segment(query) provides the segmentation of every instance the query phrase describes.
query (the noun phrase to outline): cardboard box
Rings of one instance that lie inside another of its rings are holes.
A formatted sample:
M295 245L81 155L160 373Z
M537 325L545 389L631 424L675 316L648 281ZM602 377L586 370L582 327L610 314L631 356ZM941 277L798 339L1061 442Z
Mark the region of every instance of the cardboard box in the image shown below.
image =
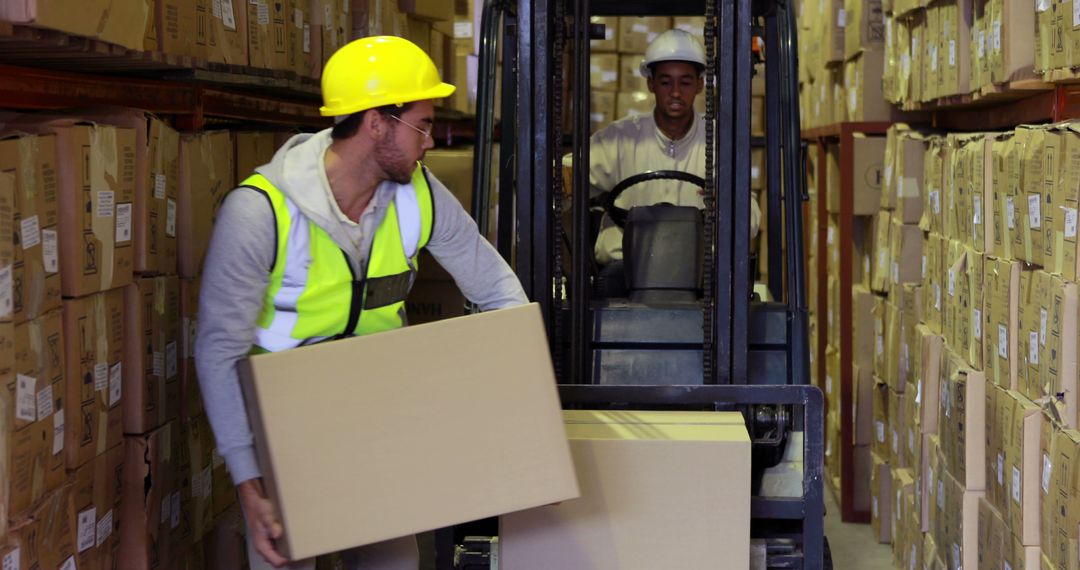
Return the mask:
M181 321L180 344L180 356L179 373L181 378L180 391L180 417L185 421L205 413L196 371L194 355L195 337L198 327L198 304L200 279L181 279L179 283L180 287L180 317Z
M120 526L119 567L134 570L149 570L162 562L180 559L182 546L180 539L180 492L177 479L180 441L179 430L175 422L170 422L143 436L125 436L123 446L125 457L122 470L123 479L120 506L121 519L127 523Z
M13 522L12 528L6 533L4 546L0 547L0 557L13 568L75 568L75 546L76 534L73 525L75 518L72 508L72 486L66 485L51 493L35 504L33 511Z
M924 173L923 177L924 185L922 215L919 222L920 230L943 234L942 214L943 210L944 178L943 164L946 159L945 137L933 136L928 139L928 145L924 158Z
M1038 47L1036 40L1038 29L1036 25L1036 13L1031 10L1031 5L1015 0L991 0L991 22L990 27L992 39L988 41L988 50L990 54L991 78L994 83L1001 83L1015 80L1024 77L1030 77L1033 71L1035 51L1032 46Z
M873 453L870 485L871 491L871 528L873 532L873 536L879 543L886 544L891 541L893 516L892 510L893 504L892 481L890 466L884 459Z
M246 5L248 34L247 39L249 63L252 67L267 69L287 69L287 55L285 2L271 2L271 0L250 0Z
M647 80L641 75L639 67L643 60L642 56L634 54L618 56L619 68L618 91L648 91Z
M986 391L986 401L985 406L987 417L986 444L986 496L996 511L1004 517L1008 517L1010 496L1007 479L1006 446L1011 437L1012 407L1009 391L990 383Z
M1040 538L1040 511L1038 479L1040 464L1040 441L1043 417L1038 406L1017 392L1008 390L999 401L1000 408L1008 411L1009 423L1004 425L1007 429L1003 436L1006 501L1009 509L1001 512L1014 536L1024 545L1038 546Z
M441 0L398 0L398 7L401 12L422 20L433 21L454 21L454 3Z
M942 71L942 95L965 94L971 92L970 81L972 63L970 57L970 41L973 18L972 0L950 0L940 5L941 49L940 55Z
M56 309L34 320L16 325L7 324L0 326L0 349L3 353L0 373L7 387L7 420L5 424L5 444L9 453L4 474L7 519L14 519L24 514L40 498L62 486L65 480L64 445L66 384L63 365L64 343L61 312Z
M918 335L921 339L921 347L922 373L916 387L916 403L921 402L920 412L918 416L918 423L923 434L938 434L939 419L938 410L942 370L948 368L948 362L943 367L944 343L942 337L934 333L924 325L920 324L918 328Z
M67 381L68 426L64 429L66 465L69 470L81 467L95 457L120 444L122 440L122 417L123 371L125 367L124 340L125 307L123 290L115 289L86 297L64 301L63 320L65 367Z
M204 2L191 2L180 0L161 0L155 3L155 26L158 31L158 48L163 52L170 55L197 58L205 58L207 33ZM249 13L254 10L254 6L249 6ZM201 12L197 16L197 10Z
M590 120L591 132L595 132L600 130L607 126L616 119L616 95L612 92L594 90L590 94Z
M895 137L892 158L886 157L884 168L884 185L882 195L882 209L895 210L897 219L907 224L914 224L920 221L923 209L922 190L924 171L924 157L926 144L921 135L909 131L891 130Z
M60 307L61 297L57 227L59 220L57 197L56 137L52 135L14 135L0 140L0 171L14 173L14 192L3 194L4 203L13 203L13 214L10 219L6 215L1 221L15 240L4 240L0 248L0 263L12 264L10 275L6 280L0 271L0 320L22 322L38 317L49 311ZM49 248L49 257L45 257L46 244Z
M978 568L1003 568L1002 564L1005 560L1006 540L1007 531L1003 519L997 510L985 497L979 500L978 525L979 529L978 538L979 564Z
M181 331L180 287L178 278L159 276L139 279L124 289L126 311L126 342L125 355L128 363L123 378L123 391L126 395L123 406L123 428L125 434L145 434L178 417L180 400L180 379L179 370Z
M922 288L927 293L923 296L925 321L931 330L937 333L943 333L943 313L945 309L943 301L947 294L945 278L946 273L945 268L947 251L946 240L938 233L929 233L924 245L921 271L922 275Z
M857 365L853 365L853 379L855 383L852 390L855 398L853 420L853 446L868 446L873 444L874 438L874 406L873 402L876 383L873 374L872 368L867 368Z
M552 368L537 308L530 305L277 353L252 356L239 366L255 433L257 451L268 493L282 514L286 534L280 544L293 560L452 524L569 499L578 495L554 389ZM341 478L344 485L355 478L355 469L362 468L377 494L357 493L348 501L326 490L336 488L332 480L318 487L305 484L312 467L330 461L334 467L318 470ZM418 390L382 390L393 383L359 384L332 371L350 361L363 361L370 373L387 379L410 378ZM475 474L458 470L462 479L414 467L417 456L437 463L452 453L456 464L483 466ZM325 376L327 382L319 386L334 398L312 400L311 385L298 392L294 376L302 370L305 376ZM430 351L426 358L403 361L392 357L396 347L419 344L431 347L446 346L446 352ZM359 507L392 514L367 527L357 526L354 514ZM356 436L368 430L341 424L351 418L366 425L382 425L379 436L367 442ZM485 444L471 449L480 455L472 462L468 451L447 442L468 440L483 432ZM339 444L359 451L353 456L326 452ZM493 485L491 481L505 481L509 472L514 473L515 485ZM418 414L389 413L404 406L416 409ZM498 415L513 411L513 422L503 422ZM336 433L348 439L336 443L326 435ZM479 458L501 456L497 465ZM350 467L351 457L364 457L362 462ZM495 434L488 429L494 423L504 427ZM339 413L332 409L334 401L345 407ZM288 440L274 434L292 433ZM505 374L512 362L515 374Z
M892 264L891 277L891 283L895 285L906 283L917 283L921 281L922 233L918 226L903 224L894 217L890 234L890 255Z
M120 531L122 524L121 498L123 493L123 473L126 456L125 446L117 444L75 470L72 476L72 503L75 514L75 531L78 568L104 569L113 568L120 544Z
M145 146L136 148L137 170L141 171L136 183L134 204L135 212L135 247L133 269L137 273L167 274L176 272L177 250L175 224L179 176L179 134L165 123L154 118L149 118ZM143 135L137 131L137 141Z
M857 285L852 287L851 295L852 303L852 325L854 346L853 351L853 364L872 372L874 368L873 363L875 351L875 339L874 316L875 295L862 286Z
M979 500L985 497L983 492L966 490L947 470L942 469L935 473L937 478L932 481L934 518L931 525L935 543L941 545L941 558L947 561L948 568L977 568L978 548L978 510Z
M1054 244L1054 255L1046 261L1048 270L1061 274L1066 280L1075 281L1080 274L1078 262L1080 258L1077 254L1077 212L1080 199L1078 192L1080 185L1080 169L1076 168L1080 161L1080 133L1077 126L1071 124L1061 132L1060 158L1058 164L1057 182L1052 190L1052 202L1061 208L1061 214L1054 217L1048 240Z
M1021 271L1019 307L1019 330L1017 335L1019 363L1016 389L1034 399L1041 398L1042 386L1040 371L1040 358L1046 339L1045 333L1040 345L1040 322L1048 322L1049 311L1052 300L1047 298L1052 280L1048 274L1039 270L1030 272Z
M885 53L883 49L876 49L862 52L845 63L844 80L846 95L847 120L855 122L870 121L891 121L895 112L892 107L886 100L882 88L882 80L885 64Z
M718 546L732 567L749 566L749 442L741 417L728 418L729 423L701 424L699 418L667 419L666 412L567 412L566 428L581 490L581 499L506 515L500 518L500 563L519 569L649 567L703 567L714 563ZM697 473L711 472L723 483L704 490L693 483ZM681 475L661 466L674 463L687 466ZM660 529L654 523L666 520Z
M1077 474L1080 467L1080 432L1053 427L1052 422L1045 422L1042 437L1041 479L1042 509L1041 545L1043 554L1052 564L1051 568L1075 568L1077 543L1080 538L1077 533L1080 526L1080 490L1078 486Z
M0 4L0 20L39 27L53 29L79 36L95 38L133 50L144 50L144 41L150 22L153 3L148 0L140 0L119 3L106 0L81 1L69 0L17 0Z
M847 22L847 17L844 0L822 0L818 32L820 33L819 52L818 56L821 64L839 63L844 61L845 43L845 30Z
M886 307L885 330L885 370L882 378L889 387L895 391L899 383L899 356L901 321L901 315L899 307L891 303L887 303Z
M874 428L874 437L871 452L884 459L889 457L890 452L889 439L889 430L888 426L890 421L889 412L891 408L889 400L890 393L887 386L883 384L878 384L875 388L873 404Z
M1043 265L1044 241L1043 223L1048 215L1052 216L1051 208L1042 208L1044 193L1049 200L1053 182L1053 177L1047 187L1044 173L1056 178L1057 171L1056 160L1058 156L1056 151L1058 137L1048 129L1018 127L1017 132L1026 132L1026 142L1022 150L1020 179L1022 192L1015 196L1014 201L1020 234L1019 238L1020 248L1013 252L1018 259L1037 265Z
M590 40L590 51L598 53L612 53L617 51L617 41L619 26L619 17L590 16L590 23L604 26L604 40Z
M41 127L56 134L57 147L59 220L59 263L61 274L61 289L64 297L77 297L128 285L132 280L134 244L133 211L136 177L135 130L100 124L83 123L76 119L58 119L43 123ZM45 250L51 249L50 243L42 243ZM41 232L41 241L47 240L45 232ZM46 265L56 260L47 259Z
M234 132L236 159L236 178L238 184L255 173L255 169L270 162L278 147L275 139L276 133L268 131L260 132Z
M885 13L882 8L880 0L845 0L845 44L844 57L849 60L865 51L883 48L885 43Z
M618 90L619 86L619 55L598 53L590 55L590 86L592 90L614 92ZM595 112L595 106L592 111Z
M894 560L909 565L914 556L911 551L912 535L917 535L921 540L921 531L915 529L917 522L915 511L916 481L913 470L893 468L890 474L892 481L892 494L889 498L892 504L892 521L891 525L892 541L894 549Z
M206 57L209 61L214 62L240 66L248 66L248 58L247 2L242 0L214 0L211 4L211 8L207 22L207 34Z
M331 55L353 39L353 17L350 12L351 0L316 0L312 12L312 26L317 29L321 37L321 65L323 68ZM318 71L321 76L321 66L315 66L312 71ZM436 64L441 63L436 58Z
M900 393L890 390L888 397L888 446L889 452L887 460L893 468L910 468L905 459L905 449L907 426L910 420L905 416L908 393Z
M647 116L652 114L655 106L655 98L653 94L647 91L635 91L633 92L619 92L616 96L616 105L615 118L621 118L631 116ZM761 181L764 177L759 174L757 188L761 187ZM752 187L754 187L754 177L752 171ZM751 149L752 153L760 149ZM756 167L752 165L752 170Z
M618 52L625 54L644 54L648 46L662 33L671 29L672 18L664 17L619 17L617 44Z
M1076 348L1071 339L1077 338L1077 306L1078 288L1076 284L1064 281L1057 275L1051 277L1047 298L1051 300L1048 318L1048 333L1044 335L1040 316L1041 369L1042 395L1054 395L1054 403L1066 426L1074 427L1079 425L1077 394L1080 389L1077 385L1077 361ZM1045 338L1046 344L1041 344Z
M180 185L177 221L178 257L178 270L181 277L192 278L199 276L213 227L214 218L227 193L235 186L233 160L233 145L231 133L223 130L181 136L180 153Z
M900 410L904 418L904 431L900 434L901 441L903 465L908 469L918 472L922 469L922 459L923 439L921 421L922 403L916 400L922 396L918 391L918 384L909 384L905 390L904 408Z
M867 136L861 133L855 133L856 140L853 165L853 214L858 215L876 215L880 209L883 165L885 153L886 140L882 137ZM829 195L828 210L832 213L840 213L839 189L840 187L839 148L832 145L830 149L827 174L829 181Z
M945 467L967 491L981 491L985 489L985 470L981 467L985 464L986 443L984 439L986 427L986 378L983 372L971 370L959 356L949 353L948 358L948 374L942 374L940 393L940 444Z
M1018 340L1015 333L1019 331L1019 291L1021 266L1018 262L1007 261L991 257L986 257L984 282L985 288L983 316L985 320L983 328L983 348L987 374L994 383L1005 388L1014 389L1017 385L1019 357L1018 352Z

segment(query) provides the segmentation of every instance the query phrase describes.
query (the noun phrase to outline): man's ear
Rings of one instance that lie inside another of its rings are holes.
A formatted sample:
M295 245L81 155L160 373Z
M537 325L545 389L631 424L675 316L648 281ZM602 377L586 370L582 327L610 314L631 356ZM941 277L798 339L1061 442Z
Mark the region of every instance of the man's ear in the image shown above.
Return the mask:
M361 129L366 131L372 138L377 139L381 138L387 130L386 120L381 113L376 110L366 111L362 122Z
M654 93L655 93L654 84L654 78L652 77L648 77L647 80L647 87L649 92Z

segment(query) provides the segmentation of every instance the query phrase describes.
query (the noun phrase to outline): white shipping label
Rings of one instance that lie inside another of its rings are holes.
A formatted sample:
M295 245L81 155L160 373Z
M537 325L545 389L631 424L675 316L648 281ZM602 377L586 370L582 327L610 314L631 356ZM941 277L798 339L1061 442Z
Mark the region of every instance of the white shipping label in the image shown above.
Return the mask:
M826 376L826 393L831 395L832 391L832 385L833 381L831 376L827 375Z
M1004 459L1002 453L998 453L997 458L997 468L996 472L997 474L997 480L999 487L1004 485L1003 473Z
M64 410L61 409L56 411L53 417L53 441L52 454L55 455L59 454L63 449L65 427Z
M892 178L893 166L892 164L889 164L884 167L884 184L890 187Z
M179 526L181 514L181 506L180 493L178 492L172 493L170 514L171 518L170 523L170 528L175 529Z
M924 254L922 257L921 264L921 276L924 280L926 278L927 270L927 258Z
M858 108L858 98L857 89L853 88L849 90L849 110L852 112L856 112Z
M985 56L985 33L983 30L979 30L977 36L977 53L980 58Z
M913 429L909 427L908 436L908 449L911 453L915 451L915 435Z
M917 560L917 546L913 544L911 547L911 551L909 559L910 563L909 566L909 570L916 570Z
M1043 459L1042 476L1042 486L1043 494L1048 494L1051 478L1052 468L1052 464L1049 454L1044 453Z
M1036 12L1044 12L1050 9L1051 4L1051 0L1036 0Z
M1074 238L1077 234L1077 209L1073 208L1068 208L1064 208L1064 237L1069 238ZM1078 2L1074 5L1080 6L1080 2Z
M111 509L97 522L96 537L96 542L95 546L100 546L105 542L112 533L113 529L113 512Z
M872 497L872 517L875 519L879 519L878 499L877 497ZM6 559L4 568L7 570Z
M892 450L894 454L898 455L900 450L899 445L899 440L898 435L895 430L891 432L892 440Z
M1003 325L998 324L998 353L1000 358L1008 359L1008 329Z
M79 513L77 517L77 547L79 554L90 548L95 546L96 536L96 525L97 521L96 512L96 508L92 507Z
M1039 343L1040 345L1044 346L1046 345L1048 314L1047 310L1044 308L1040 308L1040 320Z
M16 548L4 556L2 564L2 570L20 570L21 566L21 555L20 548Z
M13 310L13 292L12 269L11 264L0 268L0 315L10 315Z
M300 28L302 27L304 22L303 19L303 11L299 8L294 8L294 23L295 27Z
M33 422L37 420L36 389L36 379L32 377L21 374L17 374L16 391L16 409L15 411L16 419Z
M165 232L168 237L176 237L176 214L177 210L175 201L170 198L167 201L166 225Z
M937 487L937 496L936 498L939 509L944 509L944 491L943 480L939 479Z
M899 267L898 262L892 262L892 280L894 284L899 284L900 280L899 279Z
M154 351L152 357L152 375L162 377L164 373L164 353L160 352Z
M846 11L843 9L839 9L837 15L837 27L842 27L840 28L846 27Z
M995 51L1000 51L1002 47L1001 34L1001 22L996 20L993 24L993 47Z
M41 232L43 247L43 260L44 270L48 273L55 273L59 271L58 262L58 235L56 230L46 229Z
M649 32L649 29L647 25L640 23L635 23L631 25L631 32L636 33L644 34Z
M116 205L116 215L115 242L120 243L132 240L132 203L125 203Z
M973 197L974 210L973 215L973 220L974 224L982 224L982 200L981 196L976 194Z
M1039 337L1037 332L1029 332L1029 361L1031 365L1039 365Z
M96 212L96 217L113 217L115 208L114 195L114 191L97 191Z
M213 0L212 5L212 14L214 18L221 19L222 17L222 0Z
M885 443L885 427L883 422L878 421L876 423L877 439L879 443Z
M882 356L884 353L884 345L883 336L879 335L876 338L876 352L878 356Z
M931 57L931 71L937 71L938 65L938 48L936 45L931 47L930 53Z
M1015 229L1015 206L1013 198L1009 197L1007 200L1007 219L1008 229Z
M473 34L473 23L470 21L458 21L454 23L453 32L455 39L472 38ZM608 25L605 30L605 38L608 40L614 40L614 29Z
M324 17L323 19L324 27L330 27L334 25L333 20L333 10L331 5L327 4L328 5L324 5Z
M53 398L53 389L51 384L49 384L37 393L37 419L40 421L52 415L54 411Z
M982 334L981 311L977 308L973 310L972 324L974 337L981 340Z
M618 77L618 71L602 71L601 74L602 81L607 82L613 82L617 81Z
M956 570L962 569L961 549L958 543L952 543L952 558L953 564L952 568Z
M165 361L165 379L171 379L177 375L178 369L178 354L176 341L166 344Z
M955 296L955 284L956 278L954 270L950 268L948 272L948 292L950 296Z
M105 390L108 386L108 363L97 363L94 368L95 391L100 391Z
M236 20L234 10L232 3L233 0L223 0L222 7L222 20L225 27L230 30L235 31L237 30Z
M121 400L122 392L122 362L118 362L110 368L109 379L109 406L111 407Z
M942 307L941 304L941 289L939 283L934 283L935 309L940 311Z
M940 196L939 191L935 190L929 193L929 197L932 205L933 210L935 214L940 214L941 210L940 205Z
M955 40L950 38L949 43L949 52L948 56L949 66L951 67L956 65L956 57Z
M1003 570L1013 570L1012 566L1010 565L1008 561L1003 561Z
M77 568L74 556L69 556L57 570L77 570Z
M160 519L159 524L164 524L170 519L171 511L171 496L167 495L161 499L160 514Z
M1028 202L1029 220L1030 228L1035 229L1039 229L1041 226L1041 212L1040 208L1041 204L1041 196L1037 194L1028 196Z
M303 26L303 49L304 53L311 53L311 32L309 24L305 23Z
M1011 492L1013 499L1017 504L1021 504L1021 472L1016 466L1012 466L1012 487Z
M266 0L260 0L257 9L257 21L259 25L264 26L269 25L270 21L269 12L269 8L268 4Z
M903 53L901 56L901 70L904 75L910 75L910 63L911 61L909 53Z
M38 216L35 215L20 221L20 235L23 249L25 250L37 246L40 242L40 229Z

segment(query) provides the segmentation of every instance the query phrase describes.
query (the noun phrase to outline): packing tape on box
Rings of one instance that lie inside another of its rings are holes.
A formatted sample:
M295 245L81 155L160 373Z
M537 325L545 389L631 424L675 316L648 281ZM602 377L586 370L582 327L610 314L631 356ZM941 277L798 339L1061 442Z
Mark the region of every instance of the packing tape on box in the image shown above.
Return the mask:
M907 177L901 176L899 179L898 198L918 198L920 195L920 190L916 178L912 177Z
M100 278L100 290L104 291L112 289L115 251L115 193L109 216L100 216L100 203L102 188L112 188L109 182L117 183L121 180L117 146L116 127L95 125L90 129L91 161L91 186L94 204L91 228L94 238L101 242L102 246L98 253L98 266Z
M159 316L164 317L165 313L166 298L167 294L166 288L167 284L167 278L161 277L156 277L154 280L154 309Z
M18 139L19 168L19 184L25 198L28 202L34 201L36 193L37 181L37 173L35 165L35 160L39 153L38 137L31 135L23 136Z

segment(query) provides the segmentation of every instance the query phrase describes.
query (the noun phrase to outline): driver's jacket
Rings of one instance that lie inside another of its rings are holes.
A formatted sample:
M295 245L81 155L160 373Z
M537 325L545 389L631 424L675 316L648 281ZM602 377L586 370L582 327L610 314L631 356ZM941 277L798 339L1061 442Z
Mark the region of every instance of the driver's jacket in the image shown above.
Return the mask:
M703 115L698 114L688 133L679 140L671 140L657 128L652 114L622 118L594 134L590 140L590 180L593 196L611 189L619 182L635 174L653 170L678 170L705 177L705 131ZM703 207L703 200L696 185L674 180L657 180L637 184L625 190L616 202L616 206L626 209L637 206L666 202L676 205ZM622 258L622 231L605 216L595 246L595 254L598 262L605 264ZM760 213L756 200L751 199L751 237L757 235Z

